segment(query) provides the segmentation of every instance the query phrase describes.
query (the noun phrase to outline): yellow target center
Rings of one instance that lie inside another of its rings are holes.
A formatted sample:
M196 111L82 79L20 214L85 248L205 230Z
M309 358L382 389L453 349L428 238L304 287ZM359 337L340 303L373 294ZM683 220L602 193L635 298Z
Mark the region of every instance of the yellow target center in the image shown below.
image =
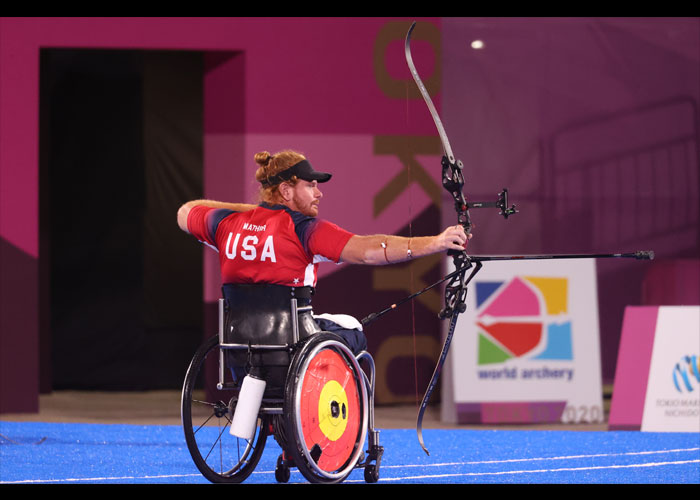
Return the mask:
M346 428L348 421L348 413L349 409L347 396L343 387L336 380L331 380L325 384L320 394L318 410L319 418L319 427L325 436L332 441L335 441L342 436Z

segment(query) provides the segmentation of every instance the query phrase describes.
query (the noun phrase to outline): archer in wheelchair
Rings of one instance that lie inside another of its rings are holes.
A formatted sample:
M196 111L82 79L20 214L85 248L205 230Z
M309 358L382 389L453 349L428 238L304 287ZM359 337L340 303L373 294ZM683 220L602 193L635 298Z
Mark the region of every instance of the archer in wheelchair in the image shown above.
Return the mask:
M374 366L360 322L346 315L314 315L311 305L320 261L376 265L392 264L448 250L463 250L468 241L462 226L452 226L436 236L406 238L392 235L359 236L317 217L322 194L318 185L331 179L331 174L315 171L303 155L290 150L271 155L266 152L256 154L256 180L261 183L260 205L199 200L185 203L178 212L179 227L219 252L223 296L219 302L219 332L203 344L194 355L184 381L181 408L187 446L198 469L211 482L242 482L252 473L260 459L268 436L272 435L283 450L277 461L275 476L278 482L289 481L291 467L296 467L310 483L335 483L343 481L354 468L363 468L366 482L377 482L383 449L379 444L379 433L374 427Z

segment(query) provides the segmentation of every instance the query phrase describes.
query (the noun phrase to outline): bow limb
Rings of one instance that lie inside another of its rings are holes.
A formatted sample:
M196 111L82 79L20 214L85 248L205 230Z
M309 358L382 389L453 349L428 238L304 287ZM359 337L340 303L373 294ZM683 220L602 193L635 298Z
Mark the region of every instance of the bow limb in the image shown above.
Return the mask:
M408 66L414 80L430 111L440 136L443 147L444 153L450 163L455 163L455 159L448 139L444 127L437 111L430 96L419 75L413 62L410 46L410 40L412 32L417 23L414 21L408 31L405 42L405 54Z
M455 264L460 271L447 283L445 293L445 307L440 313L441 318L450 317L450 321L439 359L425 393L420 406L417 421L417 431L419 443L427 455L429 454L422 437L422 424L423 416L431 395L438 381L451 344L457 322L458 315L466 310L466 297L468 284L482 267L482 263L476 260L473 270L465 280L466 271L474 265L464 251L459 254L455 258Z
M429 456L430 454L424 443L422 432L422 422L425 410L429 401L431 395L436 385L440 375L444 361L447 355L455 328L457 319L457 314L455 314L451 317L448 332L443 345L438 363L435 368L427 388L420 405L416 427L419 443L424 452Z
M411 35L416 25L414 20L408 31L405 42L405 57L412 76L429 110L438 131L443 148L442 169L442 185L452 195L459 224L463 226L467 235L470 235L472 226L467 202L462 190L464 184L463 165L461 161L455 159L451 146L441 119L429 94L419 75L412 58L410 45Z

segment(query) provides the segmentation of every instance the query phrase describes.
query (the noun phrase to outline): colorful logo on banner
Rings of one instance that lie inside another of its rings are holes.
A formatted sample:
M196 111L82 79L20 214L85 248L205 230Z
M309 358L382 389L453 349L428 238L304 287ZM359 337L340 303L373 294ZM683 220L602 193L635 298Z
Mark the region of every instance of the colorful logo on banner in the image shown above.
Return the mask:
M573 360L571 321L568 316L568 280L564 278L534 277L515 277L507 281L477 282L475 289L476 293L478 344L478 365L486 365L505 362L510 359L542 360Z
M683 356L682 360L676 364L673 370L673 380L676 390L680 393L689 393L700 387L700 361L697 355L690 356Z

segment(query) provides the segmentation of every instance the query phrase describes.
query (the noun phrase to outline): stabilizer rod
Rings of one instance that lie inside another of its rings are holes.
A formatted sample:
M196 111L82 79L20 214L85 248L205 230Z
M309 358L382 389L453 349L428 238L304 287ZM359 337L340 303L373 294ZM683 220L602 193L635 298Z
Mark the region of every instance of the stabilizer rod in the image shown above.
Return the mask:
M648 250L634 251L636 252L620 253L578 254L550 254L516 255L468 256L466 265L450 273L436 282L404 298L381 311L369 314L368 316L361 320L362 325L368 325L388 312L411 300L453 277L461 273L465 273L472 265L471 262L501 261L508 260L541 260L564 259L588 259L611 258L633 258L639 260L653 260L655 256L654 251Z
M653 260L655 256L654 251L640 251L625 253L582 254L553 254L531 255L510 255L478 256L469 256L470 260L477 261L520 260L537 260L560 259L582 259L615 258L633 258L639 260Z

